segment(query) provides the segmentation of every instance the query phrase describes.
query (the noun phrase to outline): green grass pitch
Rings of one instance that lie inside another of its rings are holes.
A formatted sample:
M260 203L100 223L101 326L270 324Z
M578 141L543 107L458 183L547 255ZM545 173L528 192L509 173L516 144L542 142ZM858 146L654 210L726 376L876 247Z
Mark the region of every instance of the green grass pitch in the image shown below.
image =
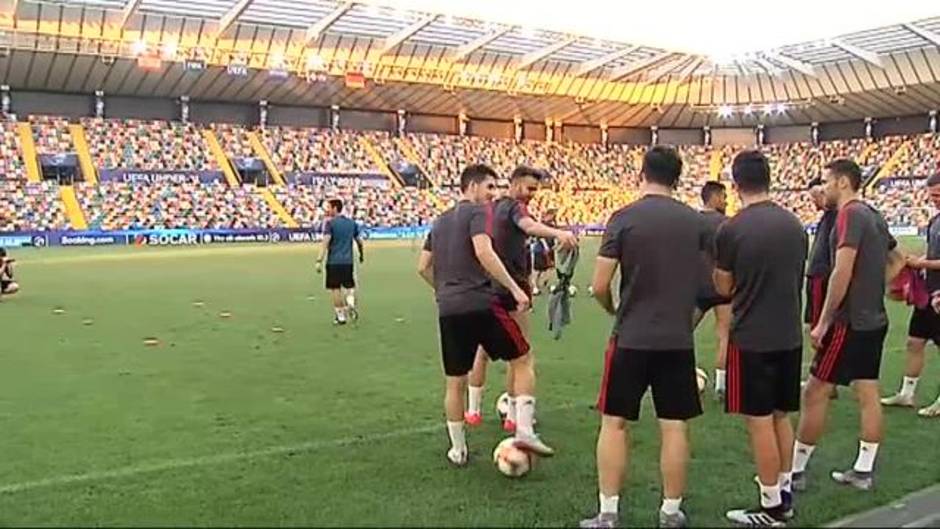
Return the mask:
M575 301L575 322L558 343L545 330L545 298L536 301L534 348L538 361L539 430L560 453L519 481L501 477L490 462L490 452L502 436L492 413L503 367L492 368L483 426L469 434L473 461L468 469L452 470L445 461L446 435L442 426L442 382L432 295L414 273L414 246L372 244L360 273L362 318L358 325L335 329L311 246L280 246L162 249L16 250L23 293L0 303L0 525L423 525L568 526L597 509L593 447L599 419L589 407L596 397L610 320L585 294L596 243L588 240L577 282L582 290ZM887 438L880 452L876 491L866 494L836 487L827 477L828 470L853 464L856 450L857 416L850 393L845 391L833 408L828 433L811 463L811 490L798 498L798 524L815 525L887 502L940 480L940 421L919 420L912 411L887 410ZM724 525L723 512L755 502L754 471L741 419L724 415L715 401L705 398L706 414L692 423L693 452L685 507L695 525ZM650 406L633 430L634 450L621 508L627 525L653 525L659 500L658 441ZM908 309L891 304L892 325L883 368L884 392L895 390L900 376ZM919 394L921 404L937 396L940 365L932 349ZM698 332L699 363L711 372L714 338L710 320ZM147 337L158 338L159 346L144 345Z

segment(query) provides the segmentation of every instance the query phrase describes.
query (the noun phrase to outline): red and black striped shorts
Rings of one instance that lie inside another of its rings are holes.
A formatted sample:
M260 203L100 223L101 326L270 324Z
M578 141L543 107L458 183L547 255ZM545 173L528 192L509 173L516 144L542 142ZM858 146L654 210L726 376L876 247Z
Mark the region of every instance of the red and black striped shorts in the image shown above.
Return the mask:
M836 322L824 338L821 348L817 351L810 371L813 376L823 381L838 385L847 385L856 380L879 380L881 359L888 326L872 330L856 330L841 322Z

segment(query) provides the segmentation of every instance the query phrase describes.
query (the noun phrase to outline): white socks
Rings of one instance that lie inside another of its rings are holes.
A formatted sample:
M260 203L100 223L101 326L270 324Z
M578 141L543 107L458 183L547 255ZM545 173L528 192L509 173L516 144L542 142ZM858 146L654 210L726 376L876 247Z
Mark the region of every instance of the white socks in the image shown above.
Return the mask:
M765 508L771 508L778 507L782 504L781 493L781 488L779 483L770 486L759 484L761 500L761 507Z
M780 472L778 483L782 492L792 493L792 472Z
M796 473L799 472L804 472L811 456L816 446L804 444L797 439L794 444L794 448L792 472Z
M860 440L858 456L853 469L858 472L863 472L867 473L872 471L879 446L879 443L871 443Z
M516 397L509 395L509 410L506 419L514 423L514 424L518 422L517 419L517 401Z
M726 391L726 370L722 369L715 369L715 391Z
M912 377L904 376L900 390L900 395L910 398L914 397L919 379L919 377Z
M618 513L619 499L619 495L610 496L606 496L602 493L599 493L600 513L603 514L612 514L616 515Z
M468 413L473 414L481 414L481 408L484 386L476 386L468 385Z
M447 430L451 442L452 448L461 451L466 451L467 449L464 425L464 421L447 421Z
M663 498L661 509L662 512L667 515L675 515L679 512L682 500L681 496L680 498L674 499Z
M334 308L335 315L337 320L341 322L345 322L346 320L346 316L345 309L341 308Z
M355 291L351 290L347 290L346 301L347 306L354 309L356 305Z
M516 430L517 434L528 435L534 435L534 428L533 423L535 412L535 403L536 399L530 395L518 395L515 400L516 402Z

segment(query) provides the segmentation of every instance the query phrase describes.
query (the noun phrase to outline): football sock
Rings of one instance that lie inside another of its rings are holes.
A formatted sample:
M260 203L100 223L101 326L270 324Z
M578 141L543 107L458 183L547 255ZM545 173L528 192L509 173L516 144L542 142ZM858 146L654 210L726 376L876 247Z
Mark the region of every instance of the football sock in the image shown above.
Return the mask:
M619 495L607 496L602 493L599 494L600 512L602 514L617 514L619 506Z
M347 290L346 299L346 303L348 307L354 308L356 307L356 303L355 290Z
M468 385L468 413L475 414L481 414L481 403L483 395L484 386L476 386Z
M676 499L672 499L664 498L662 502L661 509L662 512L667 515L673 515L678 514L682 501L682 497Z
M530 395L520 395L516 397L516 431L524 435L530 435L534 434L533 420L535 413L535 403L536 399Z
M816 447L812 445L808 445L796 440L794 444L794 448L792 472L804 472L811 456Z
M447 428L452 447L459 450L465 450L467 448L463 421L447 421Z
M858 472L871 472L873 468L879 445L878 443L871 443L860 440L858 456L853 469Z
M761 508L768 509L778 507L782 504L780 484L775 484L768 486L760 483Z
M782 491L789 493L792 493L792 472L781 472L779 475L779 480L778 482Z
M509 397L509 410L506 419L513 422L513 423L517 423L517 398L511 395Z
M341 322L346 321L346 317L345 310L342 308L334 308L336 319Z
M726 387L726 370L720 369L715 369L715 391L725 391Z
M900 390L900 394L905 397L914 397L918 383L920 377L912 377L904 376Z

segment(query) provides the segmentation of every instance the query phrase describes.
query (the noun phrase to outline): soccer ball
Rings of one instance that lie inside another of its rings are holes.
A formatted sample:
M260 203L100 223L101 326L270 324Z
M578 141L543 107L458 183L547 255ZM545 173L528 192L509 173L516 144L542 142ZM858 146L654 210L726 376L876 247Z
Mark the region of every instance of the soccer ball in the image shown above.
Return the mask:
M505 421L508 416L510 412L510 395L504 391L498 398L496 402L496 412L501 422Z
M505 476L516 478L524 476L531 468L534 462L533 455L516 447L514 439L510 437L501 441L494 450L493 455L493 461L499 471Z
M592 296L592 298L594 294L593 287L592 285L588 285L587 289L588 291L589 296Z
M707 386L708 382L708 376L705 370L700 368L696 368L696 372L697 384L699 392L703 392Z
M568 293L570 297L575 297L577 294L578 290L576 286L574 285L569 285L568 289Z

